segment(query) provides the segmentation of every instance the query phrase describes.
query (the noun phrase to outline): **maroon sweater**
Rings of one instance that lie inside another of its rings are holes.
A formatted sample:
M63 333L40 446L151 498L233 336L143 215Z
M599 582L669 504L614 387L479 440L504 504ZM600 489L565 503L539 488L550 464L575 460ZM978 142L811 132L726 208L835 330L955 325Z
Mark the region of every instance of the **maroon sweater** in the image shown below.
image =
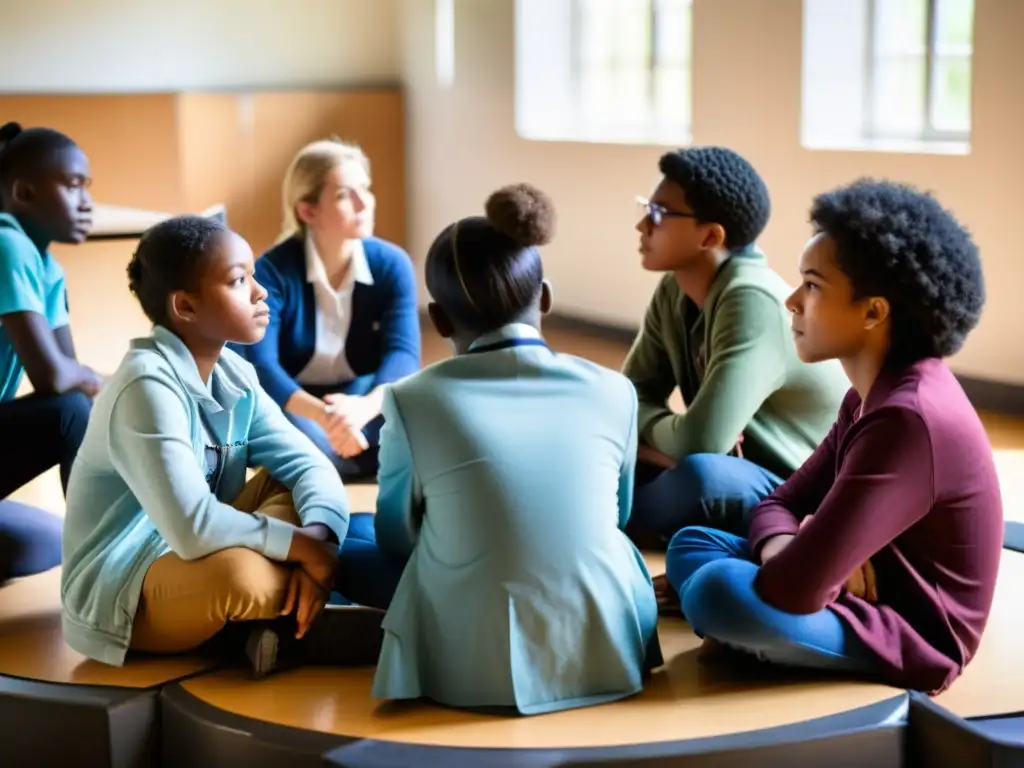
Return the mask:
M859 415L861 401L855 389L848 393L832 431L802 467L754 510L748 538L757 561L766 539L779 534L797 534L787 547L760 568L755 585L765 602L789 613L806 614L830 607L878 657L885 679L893 685L934 694L945 689L958 677L977 650L991 608L1002 547L1003 523L1001 495L990 444L979 417L944 361L931 359L878 376ZM845 592L844 582L869 558L875 569L879 600L874 605ZM811 513L815 517L798 533L799 520Z

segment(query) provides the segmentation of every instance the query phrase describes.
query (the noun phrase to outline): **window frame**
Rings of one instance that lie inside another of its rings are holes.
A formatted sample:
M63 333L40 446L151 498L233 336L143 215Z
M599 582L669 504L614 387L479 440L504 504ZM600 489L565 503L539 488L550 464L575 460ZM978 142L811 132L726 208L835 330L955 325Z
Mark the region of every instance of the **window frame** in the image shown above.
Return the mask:
M865 59L863 121L862 134L864 139L870 141L906 140L926 142L970 143L972 125L963 131L936 129L934 117L936 62L946 59L967 59L971 64L972 94L973 90L973 23L972 28L972 42L965 54L941 53L938 41L938 0L925 0L925 38L923 42L924 74L924 93L922 123L923 128L921 132L904 136L877 132L875 128L874 106L876 63L879 58L876 54L876 7L879 0L866 0L865 6L866 10Z

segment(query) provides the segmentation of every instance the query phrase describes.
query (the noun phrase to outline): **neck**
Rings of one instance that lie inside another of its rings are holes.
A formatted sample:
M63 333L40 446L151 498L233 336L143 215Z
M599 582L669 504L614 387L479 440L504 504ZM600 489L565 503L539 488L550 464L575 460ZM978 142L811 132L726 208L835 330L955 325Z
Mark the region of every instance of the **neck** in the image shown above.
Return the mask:
M348 238L336 239L314 234L313 239L318 254L324 266L328 279L335 288L340 285L350 266L356 241Z
M196 364L200 378L205 385L209 386L210 378L214 368L222 353L225 346L225 342L216 342L203 339L194 338L175 330L174 332L184 343L192 355Z
M38 224L34 220L31 216L23 213L15 213L13 214L26 234L41 253L45 252L49 247L52 242L52 237Z
M871 346L867 346L856 355L840 359L843 368L852 385L858 393L863 404L867 399L871 389L885 365L888 351L886 348L878 348Z
M729 257L729 252L718 249L706 252L692 263L674 272L675 280L685 295L699 307L703 307L719 270Z
M470 346L481 337L499 330L499 328L493 328L488 330L482 331L457 330L451 338L457 355L467 354ZM528 325L534 328L540 333L541 331L540 312L529 312L523 316L509 321L506 325L517 323Z

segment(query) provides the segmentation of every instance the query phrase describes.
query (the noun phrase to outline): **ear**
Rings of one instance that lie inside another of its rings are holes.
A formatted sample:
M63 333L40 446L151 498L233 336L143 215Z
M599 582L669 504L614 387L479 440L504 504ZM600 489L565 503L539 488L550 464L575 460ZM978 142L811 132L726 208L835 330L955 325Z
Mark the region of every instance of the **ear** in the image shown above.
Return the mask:
M168 314L171 319L184 323L189 323L194 322L197 312L197 308L194 299L186 292L182 290L178 290L171 293L168 299Z
M427 308L428 314L435 329L441 337L447 339L452 338L455 332L454 326L449 317L438 304L431 302Z
M317 210L317 204L306 201L300 201L296 206L296 214L302 223L308 225L313 224L316 218Z
M866 330L872 330L881 325L889 318L891 309L888 301L883 297L869 297L867 301L864 326Z
M706 231L702 243L702 248L708 250L724 247L726 242L726 234L724 228L720 224L714 223L706 224Z
M14 203L25 205L29 204L33 201L35 194L34 187L28 182L23 179L16 179L12 187L11 194L11 198Z
M539 302L539 309L541 314L544 315L548 314L551 310L553 302L553 293L551 285L548 280L542 280L541 292Z

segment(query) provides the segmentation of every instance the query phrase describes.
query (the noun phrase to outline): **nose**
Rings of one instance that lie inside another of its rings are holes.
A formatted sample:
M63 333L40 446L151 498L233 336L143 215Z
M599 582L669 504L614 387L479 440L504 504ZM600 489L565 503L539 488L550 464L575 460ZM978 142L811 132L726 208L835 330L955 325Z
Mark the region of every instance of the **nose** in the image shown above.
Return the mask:
M799 298L800 289L798 288L789 295L785 301L785 305L788 310L794 314L799 314L801 309L799 302Z
M252 288L252 299L253 303L258 303L265 300L267 298L268 294L267 290L253 277L251 280Z
M79 212L93 212L93 199L91 193L87 188L83 187L78 208Z
M645 214L636 222L635 228L638 232L645 235L649 235L653 227L649 215Z

